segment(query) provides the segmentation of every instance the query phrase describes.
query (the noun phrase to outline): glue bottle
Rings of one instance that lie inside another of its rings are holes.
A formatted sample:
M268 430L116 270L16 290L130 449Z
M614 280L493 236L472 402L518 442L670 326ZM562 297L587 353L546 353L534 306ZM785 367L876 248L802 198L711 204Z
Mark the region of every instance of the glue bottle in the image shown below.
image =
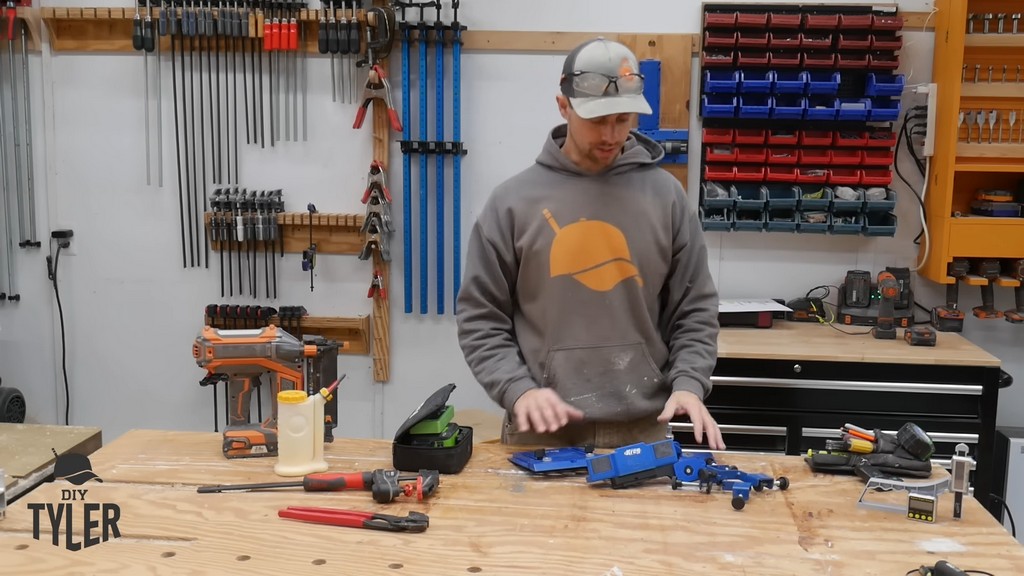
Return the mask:
M319 393L308 395L302 390L286 390L278 393L278 461L273 469L278 476L302 476L312 473L327 471L328 466L323 456L324 442L324 406L330 394L326 396L322 393L327 389L322 389Z

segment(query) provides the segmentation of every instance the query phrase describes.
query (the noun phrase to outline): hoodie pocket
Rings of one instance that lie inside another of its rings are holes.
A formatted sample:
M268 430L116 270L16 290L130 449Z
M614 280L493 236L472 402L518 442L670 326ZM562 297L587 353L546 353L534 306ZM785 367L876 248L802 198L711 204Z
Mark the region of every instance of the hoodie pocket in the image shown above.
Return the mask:
M641 341L593 346L563 346L549 349L543 377L543 386L554 389L567 402L583 411L589 421L625 421L658 413L662 410L669 391L664 382L664 377Z

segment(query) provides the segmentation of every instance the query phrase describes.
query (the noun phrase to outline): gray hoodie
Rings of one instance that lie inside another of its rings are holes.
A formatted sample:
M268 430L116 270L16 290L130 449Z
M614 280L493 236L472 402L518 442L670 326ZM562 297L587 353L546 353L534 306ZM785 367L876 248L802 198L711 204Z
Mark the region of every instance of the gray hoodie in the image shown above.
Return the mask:
M688 390L703 398L711 389L710 376L717 360L718 296L707 266L707 251L697 214L687 205L681 184L657 165L664 150L650 138L634 133L613 165L596 176L582 171L561 151L567 128L563 125L554 128L535 164L497 187L480 214L470 236L465 272L456 310L459 341L471 371L492 398L510 413L518 397L534 387L550 387L592 421L627 421L658 414L672 391Z

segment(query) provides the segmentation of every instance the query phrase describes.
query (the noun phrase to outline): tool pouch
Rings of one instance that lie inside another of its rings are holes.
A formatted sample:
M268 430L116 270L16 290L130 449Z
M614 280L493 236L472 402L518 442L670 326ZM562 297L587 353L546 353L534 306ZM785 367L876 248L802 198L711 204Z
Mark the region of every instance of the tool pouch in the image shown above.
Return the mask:
M904 477L926 478L931 476L931 462L918 460L914 458L906 458L891 454L873 453L869 454L829 453L818 452L806 457L805 460L814 472L857 474L863 476L857 469L867 466L888 475Z
M446 402L457 385L450 383L435 392L416 409L397 431L393 444L393 467L405 471L416 471L422 469L436 470L441 473L454 474L462 470L472 455L473 431L471 427L460 426L451 421L455 409Z

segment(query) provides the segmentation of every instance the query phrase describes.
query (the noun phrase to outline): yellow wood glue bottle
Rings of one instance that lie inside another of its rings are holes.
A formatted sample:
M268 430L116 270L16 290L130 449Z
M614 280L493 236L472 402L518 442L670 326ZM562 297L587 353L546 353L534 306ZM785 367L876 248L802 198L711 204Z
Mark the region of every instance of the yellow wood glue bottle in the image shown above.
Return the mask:
M299 476L326 471L328 467L323 455L324 445L324 407L338 383L338 380L329 387L320 389L319 393L308 395L302 390L286 390L278 393L278 461L273 469L277 475L286 477Z

